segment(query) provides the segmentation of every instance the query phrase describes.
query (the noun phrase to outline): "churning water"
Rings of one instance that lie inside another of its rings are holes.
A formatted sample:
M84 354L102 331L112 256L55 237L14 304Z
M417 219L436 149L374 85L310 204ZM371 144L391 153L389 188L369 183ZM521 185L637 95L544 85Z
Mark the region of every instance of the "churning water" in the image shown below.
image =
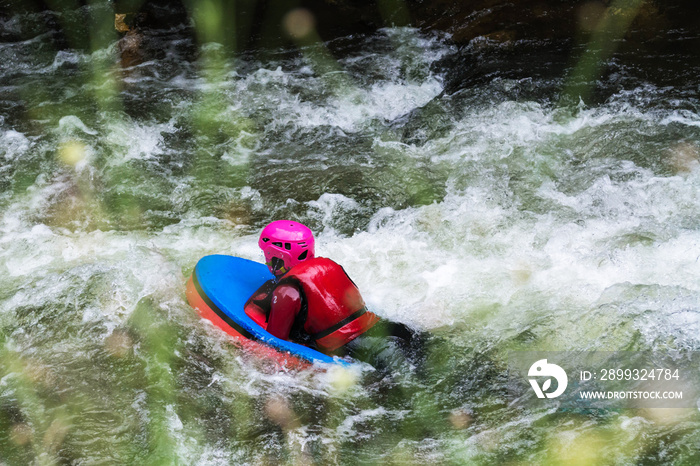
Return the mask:
M447 38L410 29L388 29L371 36L346 38L303 50L224 58L216 43L199 48L178 29L150 32L159 54L126 70L118 69L116 43L95 50L56 49L50 32L0 46L0 463L120 464L403 463L601 462L690 464L698 460L700 417L696 409L657 413L637 411L575 412L511 407L505 393L507 352L515 350L700 350L700 108L696 64L690 81L666 86L647 81L618 58L604 83L608 93L591 104L559 105L566 77L493 78L445 93L448 74L439 64L457 52ZM318 252L343 264L376 314L431 332L443 342L430 377L402 374L373 377L369 367L350 373L331 371L276 372L246 357L225 335L197 317L184 298L185 281L200 257L217 252L262 261L255 237L265 223L281 217L303 221L318 233ZM42 19L30 16L3 19L2 27L11 32Z

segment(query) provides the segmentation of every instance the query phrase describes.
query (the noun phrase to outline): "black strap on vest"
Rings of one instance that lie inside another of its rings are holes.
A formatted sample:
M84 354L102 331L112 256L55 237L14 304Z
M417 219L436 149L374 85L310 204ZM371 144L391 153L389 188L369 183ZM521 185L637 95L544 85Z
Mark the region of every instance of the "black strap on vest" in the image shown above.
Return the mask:
M365 314L367 312L367 308L363 307L346 318L342 320L336 324L325 330L312 335L310 336L314 340L318 340L327 336L338 330L348 324Z

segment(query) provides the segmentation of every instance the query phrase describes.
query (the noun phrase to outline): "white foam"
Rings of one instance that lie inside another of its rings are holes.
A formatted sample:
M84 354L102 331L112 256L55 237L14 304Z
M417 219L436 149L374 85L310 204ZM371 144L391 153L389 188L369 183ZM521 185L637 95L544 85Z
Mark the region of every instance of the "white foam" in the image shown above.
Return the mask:
M697 247L700 236L695 229L683 228L683 224L697 225L699 181L697 170L686 176L661 176L624 158L624 152L616 154L622 162L594 153L587 154L588 177L575 180L582 188L573 189L556 176L570 176L568 160L572 153L552 151L564 139L576 142L582 132L589 141L606 141L609 126L625 132L642 122L646 131L659 131L667 117L631 106L582 110L578 116L560 121L553 112L537 104L505 103L492 109L476 109L459 122L449 136L421 147L393 147L411 157L430 157L436 163L450 163L453 181L448 181L448 195L437 204L398 211L388 208L380 209L370 221L369 232L346 238L324 236L320 246L321 253L339 260L358 284L368 302L380 315L432 328L448 325L466 326L474 330L464 338L499 339L535 320L558 314L574 320L576 314L594 308L600 296L611 287L621 283L682 287L692 293L700 293L700 256ZM517 155L510 168L527 169L519 160L529 161L530 173L494 173L494 163ZM521 208L518 189L533 187L535 212ZM585 336L566 333L572 339L556 341L565 348L585 346ZM661 312L660 321L671 323L679 314L668 305ZM687 339L688 333L662 326L679 339ZM688 328L695 328L697 314L685 314ZM547 201L548 209L542 212L540 201ZM465 188L462 176L474 183ZM479 179L470 173L483 173Z
M99 133L95 130L90 128L84 123L77 116L73 115L69 115L63 117L59 120L58 129L63 134L71 135L77 132L81 132L93 136Z
M108 165L121 165L133 160L152 160L162 153L163 147L163 133L169 133L174 132L174 126L172 122L156 124L143 124L131 119L124 120L112 120L105 130L104 141L113 149L113 154L108 160Z
M377 119L390 121L426 104L442 91L442 85L436 78L419 84L401 83L391 83L377 84L366 90L359 88L343 92L339 97L332 98L325 104L312 103L294 99L284 102L279 110L282 118L275 121L275 124L286 126L292 124L299 127L308 128L331 125L350 133L358 131Z
M6 130L0 136L0 153L6 161L11 161L24 154L30 149L30 140L23 134L14 130Z

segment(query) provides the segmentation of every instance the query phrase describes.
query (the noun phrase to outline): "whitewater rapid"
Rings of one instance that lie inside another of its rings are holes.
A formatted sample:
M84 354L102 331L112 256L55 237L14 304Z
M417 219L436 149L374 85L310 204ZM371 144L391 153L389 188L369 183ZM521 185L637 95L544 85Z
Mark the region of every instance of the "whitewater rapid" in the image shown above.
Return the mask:
M359 448L358 461L380 462L389 456L427 461L499 461L512 455L527 462L568 435L579 445L601 445L622 463L637 461L644 454L633 438L645 435L660 443L676 426L630 413L556 418L547 410L511 411L500 397L499 364L514 350L698 350L700 346L700 168L700 116L697 97L640 81L597 105L561 108L549 82L500 79L447 96L434 63L456 51L447 38L410 29L388 29L367 37L337 62L337 70L321 75L300 55L283 53L267 62L248 57L227 67L220 81L211 81L196 63L180 59L181 42L171 42L163 58L136 65L125 78L113 66L115 47L90 53L73 50L51 51L47 37L0 45L1 56L17 56L16 68L1 67L8 102L0 119L0 322L6 363L0 376L3 439L14 462L44 456L78 462L139 462L162 450L184 463L223 464L312 458L338 464ZM199 257L222 253L262 261L256 236L266 221L288 217L309 224L317 234L317 252L342 264L376 314L439 335L453 348L440 381L406 381L412 396L388 395L384 384L361 385L362 373L338 377L321 372L272 374L243 357L224 334L198 318L186 303L183 286ZM697 437L688 431L660 451L676 456ZM108 87L111 79L118 84L105 105L93 105L90 95ZM538 99L518 99L518 88L541 89ZM604 442L608 430L630 437L616 445ZM697 413L683 411L684 423L697 431ZM92 81L91 65L104 72L103 80ZM529 436L543 438L533 451ZM443 380L458 380L443 391Z

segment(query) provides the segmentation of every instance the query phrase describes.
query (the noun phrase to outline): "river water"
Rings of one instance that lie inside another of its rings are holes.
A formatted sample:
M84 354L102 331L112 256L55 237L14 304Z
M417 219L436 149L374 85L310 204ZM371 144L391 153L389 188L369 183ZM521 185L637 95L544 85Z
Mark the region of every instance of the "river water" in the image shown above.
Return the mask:
M2 18L5 39L0 48L0 462L8 464L352 464L356 463L551 464L697 464L700 416L697 409L569 411L550 406L513 407L505 393L508 351L700 350L700 114L698 66L670 52L614 56L604 78L587 84L598 90L588 102L562 104L568 75L541 73L541 62L519 76L494 73L470 86L450 87L449 59L459 52L448 37L405 28L337 39L326 44L227 58L214 42L199 47L181 28L149 31L154 55L138 65L119 70L116 40L92 48L57 47L56 32L30 32L61 16L38 12ZM441 344L428 359L430 376L407 373L376 375L368 366L347 372L320 368L279 372L246 356L224 334L197 317L184 298L185 283L198 259L207 254L228 254L263 261L255 240L265 223L283 217L305 222L318 234L317 253L342 263L375 313L431 333ZM697 39L675 30L663 39L681 44ZM469 52L488 62L483 43L474 41ZM555 43L525 43L525 47L560 52Z

